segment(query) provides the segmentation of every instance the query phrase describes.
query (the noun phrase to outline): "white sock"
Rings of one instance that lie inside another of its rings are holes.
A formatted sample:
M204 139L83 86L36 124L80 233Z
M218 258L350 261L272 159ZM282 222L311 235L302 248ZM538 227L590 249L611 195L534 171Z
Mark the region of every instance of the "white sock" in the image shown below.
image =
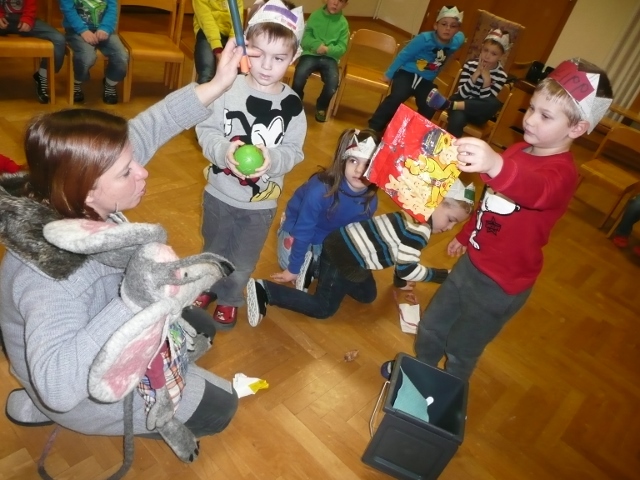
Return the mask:
M41 77L46 78L47 78L47 69L43 68L39 68L38 73Z
M117 81L113 81L107 78L105 78L106 85L107 84L111 86L114 86L118 84L118 82Z

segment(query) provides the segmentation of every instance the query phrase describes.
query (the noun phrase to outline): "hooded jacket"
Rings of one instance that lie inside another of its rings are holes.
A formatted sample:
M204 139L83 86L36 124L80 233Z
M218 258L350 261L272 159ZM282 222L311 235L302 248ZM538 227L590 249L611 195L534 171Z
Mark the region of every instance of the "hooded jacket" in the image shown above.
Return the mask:
M46 241L42 233L44 225L61 217L52 209L22 195L29 173L0 175L0 240L7 248L0 269L0 326L12 371L38 409L52 420L66 428L86 434L119 435L123 433L123 403L100 404L88 396L88 373L93 360L111 334L134 315L120 299L119 288L123 275L122 270L104 265L93 259L61 250ZM173 93L129 122L129 136L135 160L144 166L161 145L181 131L208 117L210 113L197 99L193 84ZM186 389L175 418L183 422L189 419L200 402L204 390L205 378L230 391L229 383L193 365L189 370ZM134 434L146 433L144 405L140 395L134 395Z

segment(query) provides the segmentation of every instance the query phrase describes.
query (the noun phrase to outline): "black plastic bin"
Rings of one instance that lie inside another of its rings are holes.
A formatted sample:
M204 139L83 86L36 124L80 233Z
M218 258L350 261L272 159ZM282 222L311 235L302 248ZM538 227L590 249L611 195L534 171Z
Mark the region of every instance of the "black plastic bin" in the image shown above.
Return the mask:
M468 383L441 370L427 365L404 353L401 353L396 357L383 410L385 414L362 458L363 462L395 478L405 480L429 480L437 478L456 452L463 439L466 415ZM425 399L430 396L435 400L428 408L429 423L393 407L402 382L401 368ZM372 426L380 401L379 401L372 415Z

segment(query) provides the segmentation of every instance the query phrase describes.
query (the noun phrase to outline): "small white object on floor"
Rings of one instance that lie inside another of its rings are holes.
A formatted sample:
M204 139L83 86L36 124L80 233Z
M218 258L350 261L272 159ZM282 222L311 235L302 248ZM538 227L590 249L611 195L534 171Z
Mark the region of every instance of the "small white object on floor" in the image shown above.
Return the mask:
M420 306L421 305L417 304L399 303L400 315L400 324L402 332L412 334L417 334L417 327L420 320Z
M248 377L241 373L236 373L233 379L233 386L239 399L246 396L255 394L259 389L265 389L269 387L268 383L262 379L252 377Z

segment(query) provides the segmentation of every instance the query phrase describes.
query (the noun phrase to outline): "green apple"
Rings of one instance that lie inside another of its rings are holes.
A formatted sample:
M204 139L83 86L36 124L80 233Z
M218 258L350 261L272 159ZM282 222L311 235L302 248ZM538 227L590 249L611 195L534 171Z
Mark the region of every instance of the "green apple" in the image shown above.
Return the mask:
M253 145L242 145L234 153L234 158L238 163L237 170L245 175L250 175L254 173L256 169L262 166L264 162L264 159L261 151Z

